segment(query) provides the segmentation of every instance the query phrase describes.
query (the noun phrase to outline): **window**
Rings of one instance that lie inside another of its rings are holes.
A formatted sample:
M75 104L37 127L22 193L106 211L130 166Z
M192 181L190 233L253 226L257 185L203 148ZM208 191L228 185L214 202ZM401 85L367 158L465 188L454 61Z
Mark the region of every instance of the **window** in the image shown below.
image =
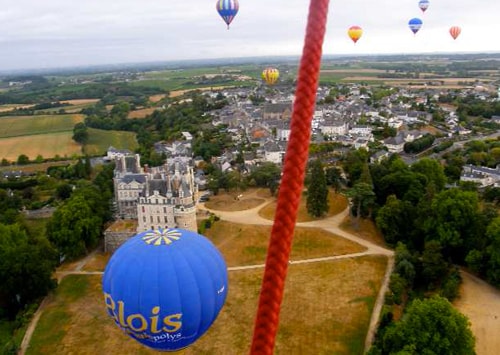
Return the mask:
M167 213L167 208L165 207L163 207L163 213L167 214L165 213Z
M145 213L145 208L146 207L142 206L142 212Z

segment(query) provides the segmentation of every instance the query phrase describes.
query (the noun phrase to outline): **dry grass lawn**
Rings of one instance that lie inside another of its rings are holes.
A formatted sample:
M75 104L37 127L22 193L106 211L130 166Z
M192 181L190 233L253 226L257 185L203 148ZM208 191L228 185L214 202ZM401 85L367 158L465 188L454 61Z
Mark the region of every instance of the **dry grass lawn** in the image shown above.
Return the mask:
M221 192L215 196L210 196L210 200L205 203L206 207L213 210L226 211L242 211L256 207L272 199L269 189L257 188L259 189L250 189L246 191L232 192Z
M352 218L348 216L344 220L339 227L343 230L347 232L369 241L377 245L385 247L387 246L384 239L382 233L378 229L374 223L374 222L368 219L360 219L359 222Z
M373 305L385 271L386 261L384 257L367 256L362 258L340 260L332 262L290 265L281 311L280 326L274 354L362 354L364 341ZM27 354L109 354L157 354L154 350L147 349L124 334L106 314L102 297L101 275L71 275L66 277L49 301L35 331ZM263 269L229 272L229 289L227 301L218 318L209 331L190 347L174 354L204 354L231 355L248 353L250 346Z
M330 189L329 198L329 210L327 216L329 217L338 214L344 210L347 206L347 199L344 195L334 194ZM297 218L297 222L308 222L318 220L323 218L316 218L312 216L307 213L306 201L307 197L305 193L304 193L301 199L298 212ZM259 215L264 218L271 220L274 220L275 213L277 202L273 200L273 202L265 206L259 211Z
M132 119L139 118L144 118L149 115L153 113L157 108L143 108L145 109L141 109L132 111L128 114L128 118Z
M100 99L71 99L73 100L69 100L61 101L61 103L67 103L71 105L72 105L91 104L100 101Z
M7 112L12 111L16 109L21 109L33 107L35 105L17 104L3 104L5 105L0 105L0 112Z
M166 97L168 96L165 94L156 94L158 95L153 95L149 97L149 101L153 102L151 103L156 103L160 101Z
M258 264L265 264L265 260L271 232L271 226L266 226L235 224L223 221L218 221L213 224L211 228L205 231L204 235L214 243L224 256L228 267ZM317 228L296 228L294 235L291 256L291 260L297 260L355 253L361 252L366 249L360 245Z

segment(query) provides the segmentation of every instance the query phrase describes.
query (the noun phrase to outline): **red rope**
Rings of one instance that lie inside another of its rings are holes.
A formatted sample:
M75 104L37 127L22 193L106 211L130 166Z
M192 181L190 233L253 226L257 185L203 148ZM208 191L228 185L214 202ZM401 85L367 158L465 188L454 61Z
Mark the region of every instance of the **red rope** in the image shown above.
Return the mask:
M321 59L322 47L325 31L329 0L311 0L310 5L304 46L298 76L298 81L291 123L291 132L287 148L281 184L279 190L278 202L267 255L266 263L255 324L251 350L251 354L257 355L273 354L276 334L278 329L280 308L282 301L290 251L297 216L297 212L302 192L307 161L311 129L311 124L314 111Z

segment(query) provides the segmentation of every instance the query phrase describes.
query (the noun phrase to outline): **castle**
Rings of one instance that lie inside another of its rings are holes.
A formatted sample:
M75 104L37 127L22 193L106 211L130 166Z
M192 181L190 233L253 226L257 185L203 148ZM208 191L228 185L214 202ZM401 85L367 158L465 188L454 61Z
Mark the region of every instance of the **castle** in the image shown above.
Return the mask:
M129 221L127 229L109 228L105 233L105 251L112 251L133 235L150 229L167 228L181 228L197 232L196 213L196 204L198 200L198 187L195 181L192 163L192 158L177 156L167 159L164 165L156 167L140 166L140 155L130 155L122 155L115 158L114 183L117 223L124 220ZM134 225L135 231L129 228Z

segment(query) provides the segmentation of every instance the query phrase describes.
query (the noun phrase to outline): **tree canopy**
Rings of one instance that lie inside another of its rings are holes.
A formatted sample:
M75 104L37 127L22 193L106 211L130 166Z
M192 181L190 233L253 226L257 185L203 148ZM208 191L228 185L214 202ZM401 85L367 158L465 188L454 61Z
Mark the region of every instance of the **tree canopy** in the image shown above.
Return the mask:
M410 305L400 321L396 322L386 330L383 339L382 352L386 354L396 354L451 355L474 355L475 340L471 330L469 321L466 317L454 309L452 305L444 298L436 296L431 298L422 300L416 299Z

